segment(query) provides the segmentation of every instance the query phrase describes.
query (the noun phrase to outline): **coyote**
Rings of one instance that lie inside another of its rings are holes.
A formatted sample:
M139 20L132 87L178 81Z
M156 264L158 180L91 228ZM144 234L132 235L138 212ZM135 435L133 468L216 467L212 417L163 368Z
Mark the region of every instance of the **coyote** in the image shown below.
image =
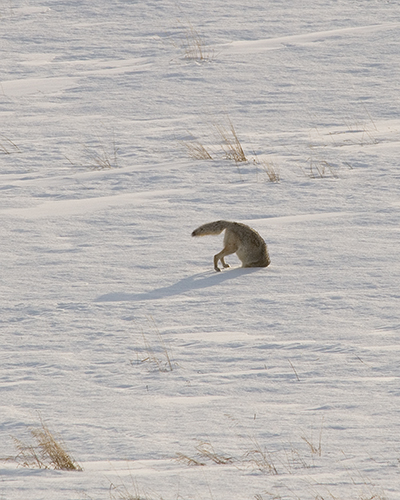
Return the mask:
M242 262L242 267L266 267L270 264L270 260L266 243L256 231L245 224L221 220L202 225L192 232L192 236L218 235L224 230L226 230L224 238L224 246L223 250L214 256L214 268L216 272L221 270L217 265L220 260L224 268L231 267L225 262L224 257L231 254L236 253L239 258Z

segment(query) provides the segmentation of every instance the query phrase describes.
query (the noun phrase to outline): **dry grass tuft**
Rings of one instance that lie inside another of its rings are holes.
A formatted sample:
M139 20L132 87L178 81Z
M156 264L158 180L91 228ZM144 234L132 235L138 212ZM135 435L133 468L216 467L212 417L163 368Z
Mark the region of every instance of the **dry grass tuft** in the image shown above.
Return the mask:
M267 160L260 160L255 156L253 159L254 164L258 167L259 166L264 174L266 175L269 182L272 182L277 183L280 181L280 177L279 168L275 165L273 161Z
M184 51L184 58L197 61L207 61L211 60L213 56L213 52L209 52L205 46L203 38L193 26L190 22L185 29L185 37L183 42L182 47Z
M201 442L196 447L200 457L204 458L213 462L220 465L223 464L233 463L233 457L226 456L215 451L211 443L207 442Z
M158 352L155 351L152 346L143 332L142 331L143 342L144 340L145 349L147 353L147 357L141 360L142 363L147 362L152 364L156 367L158 371L163 372L173 371L173 366L170 358L169 353L163 340L160 333L158 331L158 339L162 349Z
M230 119L228 119L229 128L222 125L217 125L215 126L222 140L221 146L224 152L225 158L236 162L237 163L244 162L248 161L240 142L235 129Z
M205 462L202 462L194 458L184 454L180 453L176 453L175 460L178 462L188 466L206 466Z
M216 452L213 446L210 442L202 441L196 446L197 453L195 457L191 457L185 454L180 453L176 453L175 460L188 466L205 466L207 462L211 462L218 465L225 465L234 462L234 458L218 452Z
M248 161L235 129L229 117L227 126L219 124L214 124L214 127L219 136L215 142L220 143L224 158L235 162L236 164L241 163L247 163ZM214 159L210 151L199 141L193 141L186 143L181 142L188 152L190 157L201 160L212 160ZM265 167L266 171L268 170L272 179L272 165L270 168ZM280 175L276 172L275 172L275 179Z
M211 160L213 159L210 153L205 147L204 145L197 141L193 141L195 142L187 143L182 143L187 150L191 158L199 160Z
M260 449L254 449L256 450L251 450L245 454L243 462L249 464L252 469L261 471L262 472L273 475L277 475L278 472L274 464L268 454Z
M115 138L113 138L112 147L110 151L106 149L102 144L96 149L91 148L87 146L84 146L84 154L87 161L87 167L93 170L100 170L116 168L118 167L118 149L115 143Z
M137 483L132 478L132 485L129 489L125 484L115 486L112 482L109 489L110 497L113 500L151 500L149 496L145 493L141 492L139 487Z
M312 467L305 459L300 451L296 449L292 444L288 449L284 448L285 459L281 461L282 466L290 473L293 473L294 470L301 469L306 469Z
M27 444L15 438L13 438L18 453L15 459L20 466L30 468L50 469L61 470L69 470L82 471L81 467L67 452L62 441L56 439L42 419L40 419L41 423L40 427L31 429L31 435L34 440L34 444Z
M92 170L105 170L119 167L118 158L119 149L116 145L115 135L113 132L111 146L106 147L98 137L96 141L93 141L93 145L82 144L84 163L79 160L75 161L71 159L66 155L63 155L73 167L77 166Z
M322 455L321 440L319 442L317 446L310 440L303 436L300 438L305 442L306 442L309 447L312 454L315 455L320 456Z
M143 331L141 332L144 345L144 351L146 355L143 359L138 355L137 363L148 363L153 366L157 370L161 372L171 372L176 364L172 362L171 357L164 340L153 319L151 317L149 320L151 327L154 331L155 336L158 344L153 347L154 343L150 342L147 335Z
M322 419L318 437L318 443L314 444L312 436L310 437L312 438L306 438L305 436L301 436L301 438L309 447L312 455L316 455L320 457L322 456L322 438L323 426L324 422L323 419Z
M308 163L307 169L303 170L305 175L313 179L320 178L324 178L329 177L338 178L338 176L333 165L324 160L317 159L311 156L307 160L307 165Z
M277 475L278 473L277 469L273 461L270 453L263 449L255 438L252 438L252 440L254 447L245 454L242 460L243 465L247 466L255 470L268 474L273 475Z
M276 183L280 181L280 176L279 169L275 166L273 162L269 162L263 161L260 165L264 172L267 176L270 182L274 182Z

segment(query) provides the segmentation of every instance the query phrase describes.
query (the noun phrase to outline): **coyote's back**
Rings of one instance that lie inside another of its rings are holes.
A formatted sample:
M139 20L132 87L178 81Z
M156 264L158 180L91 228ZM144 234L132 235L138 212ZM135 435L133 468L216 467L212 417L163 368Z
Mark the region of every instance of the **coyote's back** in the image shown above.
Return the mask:
M224 246L223 250L214 256L214 267L216 271L220 271L218 263L220 260L224 268L230 266L225 262L224 257L231 254L236 253L239 258L242 262L242 267L266 267L270 264L270 260L266 244L262 237L253 229L246 225L241 223L221 220L205 224L199 227L192 232L192 236L218 235L225 230L224 242Z

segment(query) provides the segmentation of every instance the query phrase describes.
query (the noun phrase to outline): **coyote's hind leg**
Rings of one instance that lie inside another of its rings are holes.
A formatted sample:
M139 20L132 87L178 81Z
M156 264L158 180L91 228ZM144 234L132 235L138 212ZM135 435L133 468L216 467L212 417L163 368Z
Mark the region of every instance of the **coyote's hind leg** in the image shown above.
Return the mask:
M220 271L222 270L218 267L219 254L216 254L214 257L214 267L215 271L219 272Z
M225 262L224 257L223 256L220 260L224 268L229 268L230 266L229 264Z
M222 261L221 262L224 268L226 268L231 267L226 263L224 259L225 256L235 253L237 251L237 247L234 245L226 245L221 252L220 252L214 256L214 267L215 271L221 271L221 270L218 266L218 261Z

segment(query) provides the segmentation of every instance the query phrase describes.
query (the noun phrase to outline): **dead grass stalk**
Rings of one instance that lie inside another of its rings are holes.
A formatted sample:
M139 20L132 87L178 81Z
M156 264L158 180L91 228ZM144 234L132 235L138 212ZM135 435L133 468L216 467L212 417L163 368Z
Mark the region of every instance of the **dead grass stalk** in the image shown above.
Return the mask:
M198 61L207 61L212 59L213 54L208 51L205 46L203 38L190 22L188 23L185 29L185 36L183 44L184 56L187 59Z
M164 340L161 334L154 321L150 318L150 323L155 334L157 341L157 346L153 348L153 343L150 342L147 335L143 331L141 332L143 340L144 346L144 350L147 355L145 358L139 359L138 355L138 362L143 363L149 363L153 365L158 371L163 372L168 372L173 371L174 367L172 360Z
M338 178L337 174L334 167L328 162L324 160L317 159L313 156L310 156L307 160L308 166L306 170L305 169L305 174L312 179L329 177Z
M101 145L96 149L84 145L84 154L88 162L88 168L95 170L101 170L114 168L118 168L118 149L116 146L115 137L113 137L111 151L107 150L105 146Z
M195 142L187 143L182 143L187 150L191 158L199 160L211 160L213 159L210 153L206 148L204 145L197 141L193 141Z
M252 449L246 452L242 460L243 464L248 466L254 470L258 470L258 471L272 475L277 475L278 471L275 465L271 455L267 450L263 449L255 438L252 438L253 445L254 445Z
M261 168L262 172L266 175L269 182L279 183L280 179L280 175L279 168L275 165L273 161L267 160L259 160L256 155L253 159L253 161L256 166Z
M223 150L225 157L230 160L234 161L237 163L244 162L248 161L234 127L230 119L228 119L228 127L219 124L215 126L221 138L222 142L221 146Z
M13 438L18 453L15 459L19 465L29 468L51 469L60 470L82 470L81 466L73 459L65 449L64 443L60 439L56 439L44 421L40 418L41 423L40 427L29 429L34 442L33 444L27 444L16 438Z
M196 447L200 457L207 459L219 465L224 464L233 463L233 457L227 456L220 453L217 453L211 443L207 442L201 442Z
M1 141L0 144L0 152L4 154L9 154L13 153L18 152L20 151L17 145L12 141L6 137L4 136L0 136Z

